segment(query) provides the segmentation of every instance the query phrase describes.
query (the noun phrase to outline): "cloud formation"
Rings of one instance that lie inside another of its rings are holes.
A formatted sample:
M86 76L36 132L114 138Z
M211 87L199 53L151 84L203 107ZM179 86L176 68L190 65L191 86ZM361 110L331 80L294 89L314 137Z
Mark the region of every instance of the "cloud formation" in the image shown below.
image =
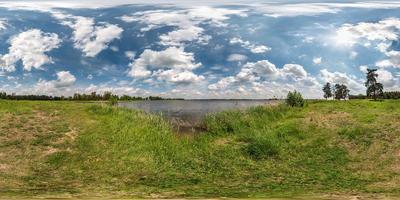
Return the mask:
M200 81L204 79L204 76L198 76L191 71L201 66L201 63L195 63L194 53L185 52L183 48L170 47L162 51L155 51L147 49L135 60L129 65L131 69L128 74L130 76L136 78L149 78L151 77L161 81L164 81L177 84L192 83Z
M99 53L105 49L108 48L108 44L112 41L120 38L123 29L116 25L102 22L98 25L95 24L95 20L92 18L78 16L74 16L57 12L53 12L53 16L60 20L61 20L62 24L66 25L73 29L73 34L72 38L74 42L74 47L81 50L85 56L90 57L95 57Z
M247 60L247 56L240 54L230 54L227 59L227 61L231 62L240 61L245 61Z
M237 10L222 8L216 8L204 6L175 11L167 10L157 10L138 12L132 15L124 15L119 18L127 23L134 22L138 22L148 25L140 30L144 32L165 26L175 27L176 29L167 33L160 35L160 44L168 46L180 46L187 42L196 41L199 43L207 43L211 36L204 34L204 29L199 25L204 24L208 24L217 27L223 27L228 25L224 22L228 20L230 15L246 16L245 10Z
M320 71L320 76L323 81L331 83L332 85L337 84L343 84L347 85L350 90L350 93L355 94L365 93L365 88L362 80L358 80L356 77L340 72L331 72L326 69L324 69Z
M400 68L400 51L390 49L391 43L394 41L398 41L400 36L400 19L396 18L388 18L375 22L363 22L356 24L345 24L340 27L337 31L337 39L340 40L339 43L351 46L361 42L362 43L370 45L370 42L375 42L377 43L375 48L386 55L388 59L384 59L376 62L376 66L382 68L391 67ZM349 56L354 57L358 55L353 53Z
M399 18L389 18L373 23L367 22L363 22L356 24L343 24L337 31L337 39L339 39L341 43L351 46L355 44L361 40L359 39L365 39L369 41L378 41L383 42L396 40L399 38L400 22Z
M57 79L48 81L40 79L36 84L31 92L35 94L47 94L56 95L61 94L64 92L69 91L72 89L69 87L73 86L76 80L75 76L73 75L68 71L60 71L56 73Z
M8 53L4 55L0 55L0 66L2 70L9 72L15 71L15 67L16 63L20 60L22 61L23 69L30 72L32 68L41 69L42 65L47 64L52 62L51 58L45 54L53 49L58 48L61 42L57 34L53 33L45 33L38 29L31 29L21 33L12 37L9 42L10 46L8 49Z
M296 64L285 64L282 68L278 68L272 63L267 60L261 60L256 62L247 62L236 75L223 78L215 83L209 85L208 88L214 95L227 95L236 98L241 95L257 97L261 96L280 97L289 91L295 89L300 90L308 95L315 95L315 92L311 92L320 86L319 82L305 71L303 66Z
M0 31L3 30L7 29L6 28L7 23L6 19L0 18Z
M234 37L228 42L231 44L238 44L254 53L258 54L259 53L264 53L271 50L271 48L264 45L257 45L253 44L248 41L245 41L238 37Z

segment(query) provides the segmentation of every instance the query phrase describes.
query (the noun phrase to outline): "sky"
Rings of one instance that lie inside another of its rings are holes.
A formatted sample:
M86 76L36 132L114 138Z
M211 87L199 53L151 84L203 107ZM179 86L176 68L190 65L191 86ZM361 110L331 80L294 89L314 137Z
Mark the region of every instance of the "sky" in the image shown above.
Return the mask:
M132 0L100 1L96 0L32 1L0 1L0 91L19 94L72 95L77 92L84 93L110 91L118 95L146 96L153 95L188 99L213 98L265 99L285 97L288 91L298 90L307 98L322 98L322 87L326 82L348 85L351 94L365 94L365 73L368 68L378 69L378 81L382 83L386 91L400 90L400 1L313 1L305 0L267 1L225 0L219 1L203 0L156 1Z

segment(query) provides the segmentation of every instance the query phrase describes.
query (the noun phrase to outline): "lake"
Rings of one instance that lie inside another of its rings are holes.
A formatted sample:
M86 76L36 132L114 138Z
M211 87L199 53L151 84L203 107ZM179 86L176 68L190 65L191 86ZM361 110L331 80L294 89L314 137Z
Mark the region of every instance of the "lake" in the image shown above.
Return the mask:
M148 113L157 114L161 115L178 127L178 132L187 131L195 131L196 127L199 127L204 117L208 114L229 110L242 110L247 108L256 106L263 105L273 104L278 102L278 100L157 100L155 101L144 101L122 102L117 103L119 106L124 107L135 109L142 110Z

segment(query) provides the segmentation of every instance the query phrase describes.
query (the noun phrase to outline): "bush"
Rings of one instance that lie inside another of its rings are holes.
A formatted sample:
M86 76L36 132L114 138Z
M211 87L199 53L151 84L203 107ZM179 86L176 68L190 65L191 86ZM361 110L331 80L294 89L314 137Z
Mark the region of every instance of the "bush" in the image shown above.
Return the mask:
M290 92L288 93L286 101L287 105L294 107L303 107L305 103L305 102L302 96L299 92L295 91L294 92Z
M111 97L110 97L108 102L109 104L109 105L113 106L117 104L118 102L118 101L117 97L113 96Z

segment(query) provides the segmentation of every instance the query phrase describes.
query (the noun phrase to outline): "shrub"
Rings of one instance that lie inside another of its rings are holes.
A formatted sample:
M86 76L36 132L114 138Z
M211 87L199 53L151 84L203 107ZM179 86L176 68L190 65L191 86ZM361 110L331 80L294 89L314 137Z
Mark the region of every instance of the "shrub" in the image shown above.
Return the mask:
M299 92L295 91L294 92L290 92L288 93L286 101L287 105L294 107L303 107L305 103L305 102L302 96Z
M108 101L109 105L113 106L117 104L118 102L118 101L117 97L113 96L111 96Z

